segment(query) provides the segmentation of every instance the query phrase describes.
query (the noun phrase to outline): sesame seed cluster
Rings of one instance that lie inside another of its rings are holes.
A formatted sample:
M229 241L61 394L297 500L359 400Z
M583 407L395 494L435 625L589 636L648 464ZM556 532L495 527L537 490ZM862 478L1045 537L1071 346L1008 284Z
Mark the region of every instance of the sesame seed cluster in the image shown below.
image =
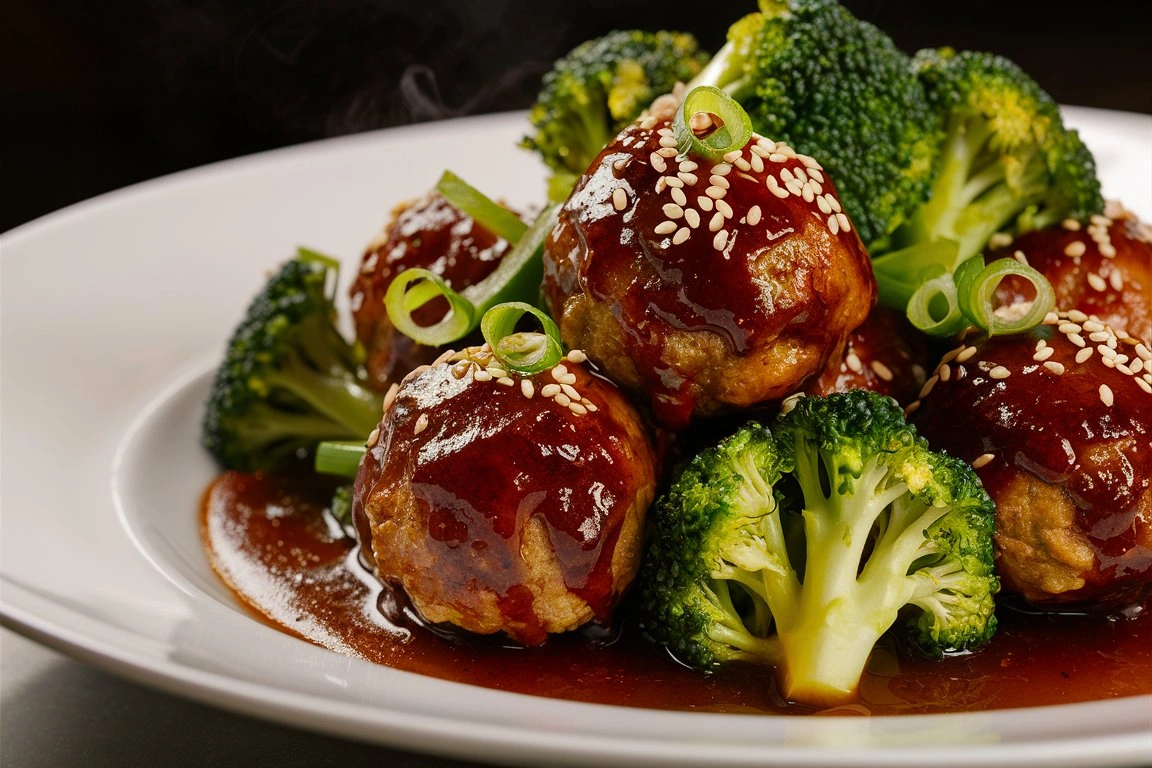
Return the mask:
M753 133L748 145L725 154L721 160L702 165L690 157L679 153L674 133L668 122L649 116L642 120L636 133L626 136L621 142L643 158L643 150L651 147L646 161L659 175L653 192L665 199L661 207L664 218L653 226L653 234L664 238L663 247L682 244L695 236L710 237L713 248L729 259L735 233L732 222L754 227L761 223L765 213L758 203L739 213L728 198L734 178L743 178L763 187L778 199L798 198L808 204L833 235L851 231L852 225L836 196L828 189L823 169L814 158L798 153L788 145ZM628 190L616 186L611 192L612 207L618 212L625 212L631 203ZM613 165L619 173L632 158L622 158Z
M550 380L538 387L536 379L504 368L496 358L488 344L459 351L447 350L431 364L418 366L408 373L400 383L393 383L383 399L382 410L386 415L394 404L402 384L406 384L431 368L450 364L452 377L458 381L467 378L472 382L486 383L518 390L524 398L531 399L537 396L550 400L579 417L597 411L599 407L575 388L578 377L570 371L568 365L581 365L588 360L583 350L570 350L562 361L546 371L536 375ZM427 414L421 413L414 424L414 434L419 434L427 428L429 422ZM380 433L378 426L370 435L366 445L370 449L379 441Z
M1019 369L1010 368L984 356L977 346L964 342L944 354L934 373L924 384L917 399L906 407L905 412L909 415L918 409L938 383L964 379L974 369L992 381L1001 381L1014 376L1046 375L1061 376L1068 372L1069 366L1053 358L1059 345L1071 345L1075 350L1072 364L1086 373L1099 375L1105 367L1125 375L1144 395L1152 395L1152 350L1142 341L1117 332L1093 316L1077 310L1049 313L1044 320L1045 325L1053 327L1056 332L1051 341L1040 339L1036 341L1028 364ZM1113 406L1116 394L1108 383L1101 381L1096 392L1102 404L1109 408ZM985 466L996 457L985 453L971 463L976 469Z

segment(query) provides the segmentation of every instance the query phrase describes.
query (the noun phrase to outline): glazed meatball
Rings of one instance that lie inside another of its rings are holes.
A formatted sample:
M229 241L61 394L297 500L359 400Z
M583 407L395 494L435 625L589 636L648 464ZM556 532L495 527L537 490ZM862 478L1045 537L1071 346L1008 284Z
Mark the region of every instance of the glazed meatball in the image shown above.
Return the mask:
M1070 220L1061 225L1024 234L1009 245L993 250L991 258L1014 255L1042 273L1054 287L1057 307L1079 310L1094 316L1118 331L1152 344L1152 226L1116 204L1110 204L1106 215L1096 216L1086 223ZM1031 290L1013 277L1002 282L996 298L1005 305L1032 299Z
M997 338L961 346L946 355L917 402L910 406L911 418L935 449L946 451L971 462L997 505L997 563L1005 590L1040 608L1117 612L1140 606L1152 588L1152 356L1146 344L1121 335L1079 311L1051 315L1039 333Z
M652 113L623 130L597 157L560 210L559 221L545 244L545 296L567 344L584 349L614 381L649 398L658 422L671 429L682 429L694 419L785 397L822 370L873 306L876 290L869 259L850 220L843 214L832 181L815 160L754 133L749 144L717 161L690 154L678 157L669 117Z
M833 359L823 373L811 380L805 389L806 394L820 396L852 389L868 389L891 397L904 407L915 400L927 377L927 372L939 357L935 344L909 322L905 313L878 304L869 314L864 323L849 334L844 353Z
M365 250L359 271L349 289L356 336L367 352L366 366L372 383L381 390L419 364L426 364L442 352L421 346L394 330L385 309L384 298L393 278L403 270L416 267L427 269L442 277L456 290L478 283L493 271L509 247L508 243L474 221L433 190L418 198L407 201L396 207L383 231ZM433 301L416 311L413 316L417 322L431 324L439 320L447 309L446 304Z
M614 385L572 359L540 374L525 376L502 370L485 345L447 356L433 366L416 369L386 397L384 418L373 437L354 486L353 515L364 547L382 581L400 587L420 616L431 624L447 624L477 634L503 633L524 645L540 645L550 634L572 630L592 621L610 625L612 611L638 570L645 513L655 494L657 463L647 431L636 410Z

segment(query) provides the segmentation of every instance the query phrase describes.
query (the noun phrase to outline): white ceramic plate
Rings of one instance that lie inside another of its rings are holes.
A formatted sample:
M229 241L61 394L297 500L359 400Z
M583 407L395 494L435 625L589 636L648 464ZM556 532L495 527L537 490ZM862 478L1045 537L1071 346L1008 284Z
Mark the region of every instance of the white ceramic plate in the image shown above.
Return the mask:
M530 697L445 682L364 663L294 639L251 619L212 575L199 546L196 507L215 469L198 445L199 415L208 380L234 322L269 270L303 243L354 264L395 203L430 188L448 167L492 195L526 206L543 199L543 172L534 157L514 145L527 127L522 114L506 114L409 127L311 144L196 169L135 186L58 212L6 234L2 240L2 456L0 583L3 624L78 658L168 691L233 710L315 730L437 754L522 764L887 766L1120 765L1146 762L1152 753L1152 697L961 715L855 718L754 717L625 709ZM1096 153L1107 193L1152 221L1152 117L1072 108L1066 114Z

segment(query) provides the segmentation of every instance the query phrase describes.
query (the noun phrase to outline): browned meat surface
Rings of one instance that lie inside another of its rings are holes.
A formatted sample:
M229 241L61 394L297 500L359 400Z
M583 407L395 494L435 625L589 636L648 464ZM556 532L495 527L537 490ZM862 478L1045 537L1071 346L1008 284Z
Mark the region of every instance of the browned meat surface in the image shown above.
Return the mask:
M659 422L672 429L684 428L691 420L792 395L842 351L848 333L863 322L876 297L869 258L848 218L841 213L834 186L815 160L760 136L719 162L690 154L680 159L668 144L669 121L652 117L627 127L599 156L568 198L545 248L545 295L567 344L582 349L618 383L649 398Z
M921 399L909 407L913 421L935 449L945 450L972 463L997 505L997 565L1006 593L1015 593L1037 607L1118 612L1138 606L1152 591L1152 354L1146 344L1116 333L1075 310L1042 327L1043 333L993 339L959 347L948 354L927 385Z
M1106 215L1096 217L1085 223L1070 221L1063 225L1036 231L1020 236L1010 245L991 251L990 258L1016 255L1046 276L1054 288L1057 308L1082 310L1119 331L1152 344L1152 226L1116 205L1110 205ZM1007 305L1032 298L1031 288L1011 277L1001 284L996 298Z
M349 289L356 336L368 352L366 366L373 383L382 391L393 380L419 364L430 362L440 352L422 347L395 331L385 311L384 298L393 278L403 270L416 267L427 269L442 277L457 291L481 281L493 271L508 248L508 243L474 222L436 192L431 192L397 206L383 231L365 250L359 271ZM415 313L417 322L432 324L448 309L445 303L430 302Z
M414 371L386 401L385 415L355 482L354 513L362 542L368 542L380 578L403 589L416 610L427 622L448 624L479 634L503 633L526 645L543 643L548 634L572 630L592 620L608 625L615 605L639 567L644 516L655 494L657 464L648 434L635 409L612 384L571 360L543 373L525 377L499 370L486 347L473 347L431 367Z
M938 354L928 337L914 328L904 314L879 304L869 314L864 323L850 333L843 354L832 359L824 371L804 388L807 394L820 396L852 389L867 389L890 396L903 406L915 400L927 377L927 371L935 364Z

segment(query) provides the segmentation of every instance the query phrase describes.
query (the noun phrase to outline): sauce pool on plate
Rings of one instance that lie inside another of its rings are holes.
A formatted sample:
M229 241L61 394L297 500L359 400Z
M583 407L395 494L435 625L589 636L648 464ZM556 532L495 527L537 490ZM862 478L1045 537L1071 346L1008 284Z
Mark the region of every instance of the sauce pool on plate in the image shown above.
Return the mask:
M446 638L413 620L398 599L360 565L356 543L324 512L334 487L328 482L225 471L208 487L202 505L201 529L211 565L244 605L270 625L339 653L446 680L533 695L621 706L736 713L882 715L958 712L1070 703L1152 693L1152 618L1147 610L1131 620L1086 616L1025 614L1002 607L998 634L981 653L938 661L918 659L893 644L882 645L872 657L857 703L822 711L786 702L775 689L771 670L754 667L731 668L710 676L686 668L640 638L625 616L610 638L573 633L552 638L542 648L507 648L491 638Z

